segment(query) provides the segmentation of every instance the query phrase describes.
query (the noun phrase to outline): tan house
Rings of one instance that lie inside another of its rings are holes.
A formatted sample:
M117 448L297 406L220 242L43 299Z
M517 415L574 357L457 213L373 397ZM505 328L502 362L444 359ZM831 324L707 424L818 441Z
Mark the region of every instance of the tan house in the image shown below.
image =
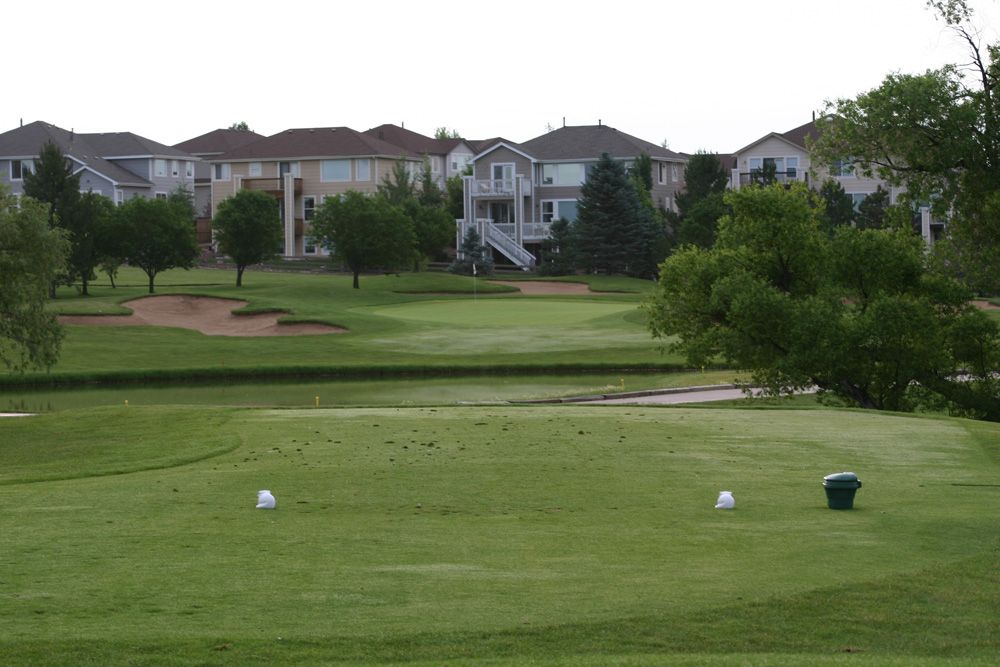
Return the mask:
M837 181L852 199L856 210L864 199L881 187L890 193L890 203L895 204L904 189L890 185L881 179L865 177L848 158L830 165L814 163L806 146L809 139L816 136L821 129L824 119L820 118L783 133L771 132L737 151L728 161L731 168L730 187L736 189L746 186L758 178L765 168L773 167L777 182L801 181L818 190L827 179L831 178ZM929 245L941 235L945 223L933 219L927 206L919 210L921 233Z
M432 138L392 124L385 124L369 129L364 133L376 138L401 147L424 158L430 170L432 179L440 188L444 188L446 179L464 174L467 165L471 163L473 157L477 151L469 142L461 138L443 139Z
M308 223L325 197L341 195L350 190L373 193L395 164L402 160L414 174L422 165L421 156L409 150L347 127L290 129L242 146L210 159L212 217L222 201L241 189L252 189L268 192L279 200L282 223L285 231L283 253L287 257L299 257L325 254L325 250L312 242L308 235Z
M652 160L653 200L661 208L673 210L676 194L683 188L683 173L687 157L602 124L592 126L565 126L520 144L500 139L482 149L473 159L474 173L464 178L465 216L458 224L457 243L461 242L470 227L475 227L483 241L521 267L527 268L535 264L537 247L548 236L551 223L561 218L575 221L580 188L590 171L604 153L631 166L641 154L648 154Z

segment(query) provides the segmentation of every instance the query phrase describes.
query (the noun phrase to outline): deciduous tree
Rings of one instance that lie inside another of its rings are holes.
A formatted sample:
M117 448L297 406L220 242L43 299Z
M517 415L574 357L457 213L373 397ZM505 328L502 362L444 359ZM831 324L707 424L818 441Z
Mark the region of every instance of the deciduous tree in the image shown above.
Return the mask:
M911 410L931 399L959 414L1000 421L1000 333L996 324L968 303L969 293L959 284L930 270L919 238L905 231L839 228L831 238L821 230L812 192L798 185L743 189L725 195L734 212L720 221L718 240L711 250L687 246L664 262L655 296L646 304L655 337L678 336L675 347L697 366L721 358L751 373L754 382L773 395L812 386L851 405L888 410Z
M331 258L347 265L353 274L353 288L359 288L359 276L362 271L377 269L391 269L407 265L412 262L415 254L415 236L412 222L400 208L391 204L387 198L382 196L371 196L354 191L349 191L341 197L327 198L317 212L312 223L313 235L332 250Z
M63 269L69 246L62 230L49 228L47 205L24 196L18 205L0 186L0 360L10 371L21 372L30 368L50 368L57 360L62 333L54 315L45 310L49 287L57 273Z
M242 286L242 278L246 267L262 262L274 256L284 240L277 199L264 192L244 189L221 202L212 223L215 239L221 252L230 257L237 266L236 287Z
M850 156L864 175L876 175L893 185L904 186L910 201L931 206L936 216L949 219L949 231L956 241L955 249L979 257L963 264L990 266L1000 262L1000 128L1000 102L997 97L1000 80L1000 44L980 45L971 7L963 0L949 0L928 3L968 50L968 63L950 64L919 74L891 73L880 86L851 99L839 99L829 103L830 116L821 126L822 130L811 148L814 158L830 162ZM994 288L1000 288L1000 273L992 271Z
M128 263L141 269L147 274L149 293L153 293L155 277L160 272L174 268L191 269L199 252L194 226L187 210L181 203L167 199L150 199L136 197L115 209L114 233L119 234L122 242L122 251Z

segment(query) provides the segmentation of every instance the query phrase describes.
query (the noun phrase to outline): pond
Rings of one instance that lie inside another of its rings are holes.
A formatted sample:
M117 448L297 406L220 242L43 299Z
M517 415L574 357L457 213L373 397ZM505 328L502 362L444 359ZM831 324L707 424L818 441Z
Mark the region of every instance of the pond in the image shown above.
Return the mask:
M98 406L117 405L194 404L198 405L283 407L385 405L438 405L508 401L573 396L657 388L712 384L733 382L735 371L709 371L684 373L661 373L533 375L516 375L368 380L291 381L226 384L192 384L91 386L80 388L0 391L0 412L49 412Z

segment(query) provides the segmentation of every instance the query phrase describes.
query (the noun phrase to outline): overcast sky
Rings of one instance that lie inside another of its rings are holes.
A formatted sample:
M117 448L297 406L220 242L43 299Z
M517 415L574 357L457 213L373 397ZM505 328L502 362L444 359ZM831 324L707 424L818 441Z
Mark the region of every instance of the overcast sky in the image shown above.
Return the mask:
M38 119L81 132L131 131L169 145L242 120L265 136L292 127L348 126L361 131L383 123L395 123L428 135L442 125L475 139L502 136L519 143L544 133L547 126L603 124L679 151L733 151L772 131L786 131L808 121L827 99L855 95L878 85L889 71L915 73L966 57L956 39L920 0L756 0L565 2L558 0L355 2L180 0L162 3L103 0L74 3L39 0L4 4L1 39L8 59L0 105L0 132ZM985 42L997 42L997 0L972 0Z

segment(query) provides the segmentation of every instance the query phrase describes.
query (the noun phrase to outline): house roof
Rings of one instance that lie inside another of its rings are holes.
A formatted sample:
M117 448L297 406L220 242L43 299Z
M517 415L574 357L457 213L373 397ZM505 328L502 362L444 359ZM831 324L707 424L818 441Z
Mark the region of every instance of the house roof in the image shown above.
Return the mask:
M134 156L149 157L165 157L178 158L190 160L193 156L188 153L130 132L113 132L109 133L88 133L80 135L103 156L112 157L130 157Z
M806 145L806 141L807 137L815 137L818 133L818 129L815 121L811 121L784 133L772 132L767 134L735 152L738 154L742 153L759 144L769 139L774 138L784 141L802 150L807 150Z
M212 159L213 162L246 161L265 159L289 159L375 156L420 158L416 152L347 127L326 127L322 128L302 128L288 129L279 133L234 149Z
M101 157L102 153L92 142L89 135L75 133L41 121L37 121L0 134L0 155L12 157L37 157L40 153L41 147L47 142L51 142L58 146L64 155L119 184L145 186L152 185L149 181Z
M265 136L249 130L217 129L199 136L174 145L174 148L181 150L193 155L211 155L224 153L265 138Z
M627 134L607 125L593 125L589 126L565 126L520 144L521 149L541 160L595 159L605 152L616 158L633 158L645 153L654 159L678 161L684 161L684 157L678 153Z
M461 138L440 139L429 137L393 124L384 124L365 131L365 134L404 148L417 154L447 155L457 146L468 142Z
M503 142L509 145L517 145L517 144L502 137L498 136L493 138L477 140L466 140L469 145L473 148L474 153L478 154L484 152L488 148L495 144Z

